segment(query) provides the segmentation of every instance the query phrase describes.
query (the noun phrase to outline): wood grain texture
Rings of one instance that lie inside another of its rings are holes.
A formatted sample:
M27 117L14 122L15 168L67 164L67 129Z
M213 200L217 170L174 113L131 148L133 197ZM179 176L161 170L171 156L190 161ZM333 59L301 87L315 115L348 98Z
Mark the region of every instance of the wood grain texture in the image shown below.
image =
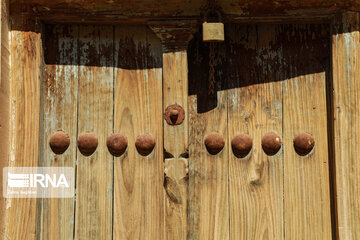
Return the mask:
M284 25L286 35L283 39L285 72L287 78L284 82L283 91L284 171L284 201L285 239L331 239L330 189L329 182L329 167L327 125L326 90L326 82L329 72L329 25ZM300 156L294 151L293 138L301 132L308 132L315 138L315 146L312 152L304 157Z
M45 46L45 75L42 90L42 110L43 114L41 122L41 142L39 166L50 167L75 167L76 162L77 120L78 72L79 68L78 53L78 25L47 25L45 31L46 35ZM59 199L55 198L53 199L40 199L38 205L37 228L37 235L38 239L69 239L73 238L73 234L75 220L74 211L74 198ZM66 152L60 155L56 155L51 149L49 145L49 140L53 133L60 130L66 133L70 138L70 145Z
M165 238L165 210L164 206L165 196L163 185L164 177L163 144L162 90L161 47L159 39L145 26L116 26L115 31L115 106L115 120L114 131L124 134L128 140L128 149L122 156L114 159L114 220L113 239L153 239L160 240ZM155 138L156 144L152 152L146 157L140 155L134 145L136 138L146 132Z
M126 24L130 21L134 23L146 24L147 20L152 19L186 18L199 19L199 15L204 11L209 2L205 0L190 1L188 0L163 0L159 1L151 0L134 1L124 0L111 1L103 0L90 0L85 3L81 0L67 0L65 3L61 0L11 0L12 12L21 11L26 7L40 15L43 20L55 22L81 22L114 23L114 21L121 21ZM285 18L290 18L315 19L320 17L324 18L330 15L343 10L356 11L360 10L360 0L329 0L325 1L311 0L288 0L284 1L264 0L260 1L256 0L218 0L216 4L226 17L222 18L226 21L238 20L241 19L247 21L252 20L257 17L261 17L268 21L281 18L286 21Z
M273 156L266 155L262 148L261 140L264 135L270 132L274 132L282 138L282 83L281 79L282 61L282 51L281 44L278 40L283 32L275 25L229 25L226 30L227 52L227 59L231 59L225 70L225 74L228 85L228 143L238 134L247 133L253 140L253 147L249 155L243 158L236 157L229 146L230 235L232 239L283 239L283 156L282 149Z
M201 53L209 53L208 44L202 42L202 37L197 33L189 44L189 96L188 101L189 115L189 186L188 239L217 239L222 240L229 239L229 214L228 181L228 143L226 142L227 136L227 90L220 90L225 86L220 86L223 82L220 74L223 67L224 56L223 45L219 46L216 57L216 99L208 95L208 55L202 55ZM210 155L205 148L204 141L205 137L212 132L216 132L222 135L225 140L225 146L219 154L215 155Z
M9 166L14 167L29 167L38 165L39 151L39 129L40 107L40 83L42 79L42 51L41 36L40 32L41 26L37 19L32 16L24 15L16 15L12 17L11 48L11 130L10 157ZM27 199L7 199L6 231L6 239L35 239L36 199Z
M10 131L10 74L10 49L9 32L10 28L9 15L9 0L2 0L1 3L0 16L1 20L0 31L0 95L0 135L3 137L0 141L0 168L2 169L8 166L9 161ZM5 236L5 223L6 205L6 201L1 194L0 199L0 239L3 239ZM0 179L3 179L3 173L1 170L0 175ZM0 192L4 191L2 184L0 187Z
M113 158L108 151L106 147L106 139L113 131L113 82L114 78L113 71L113 26L100 26L86 25L79 28L79 81L78 86L79 90L78 97L78 136L87 132L93 133L98 139L98 146L95 152L91 156L86 157L77 150L76 202L75 239L112 239L113 185Z
M360 67L360 51L359 47L360 37L359 31L360 27L359 13L345 13L334 20L332 36L332 57L334 113L334 144L336 175L336 190L337 196L336 200L337 206L337 229L340 240L351 240L360 239L360 204L359 200L360 196L360 167L358 163L358 152L360 140L360 110L359 106L360 98L360 85L359 81Z
M165 171L164 169L165 179L164 186L167 194L165 202L166 210L166 239L187 239L187 182L188 160L188 106L187 102L188 92L188 77L187 54L185 50L183 51L164 53L163 56L163 106L164 112L168 105L178 104L185 110L185 119L181 125L168 125L164 119L164 149L170 155L165 157Z

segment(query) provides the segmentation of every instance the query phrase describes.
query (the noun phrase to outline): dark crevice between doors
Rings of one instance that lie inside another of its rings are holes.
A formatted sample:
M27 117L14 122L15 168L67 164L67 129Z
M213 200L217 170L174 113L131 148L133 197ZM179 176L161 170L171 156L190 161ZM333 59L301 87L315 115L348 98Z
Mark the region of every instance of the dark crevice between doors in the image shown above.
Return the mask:
M332 74L326 74L326 94L327 116L328 144L329 166L329 177L330 181L329 185L330 189L330 199L331 215L332 235L332 239L339 239L338 227L337 206L336 177L336 173L335 150L335 145L334 140L335 136L334 129L334 105L333 96L334 98L333 91L333 79ZM331 72L333 68L332 63L332 36L333 32L331 30L329 37L330 45L329 43L330 61L329 65Z

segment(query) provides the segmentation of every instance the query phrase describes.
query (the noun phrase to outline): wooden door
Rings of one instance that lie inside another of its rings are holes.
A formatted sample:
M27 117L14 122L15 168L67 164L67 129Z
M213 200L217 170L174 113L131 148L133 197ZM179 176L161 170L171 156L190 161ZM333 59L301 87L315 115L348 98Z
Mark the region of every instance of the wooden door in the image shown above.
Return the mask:
M148 26L46 25L43 33L44 61L38 56L39 65L44 66L40 92L41 96L39 166L73 166L76 170L76 196L69 199L38 199L37 204L27 203L27 207L37 213L28 224L27 229L36 228L33 238L40 239L274 239L333 239L333 232L330 198L328 126L328 103L330 60L330 27L325 24L291 25L260 24L255 25L227 24L225 28L225 42L215 45L215 97L210 95L208 78L209 66L209 43L203 43L200 32L195 34L187 50L164 47L164 41L159 39ZM170 104L181 104L185 111L185 122L176 126L167 124L162 113ZM55 154L49 146L49 142L54 133L64 132L69 138L71 146L62 154ZM121 134L126 151L113 155L109 148L113 134ZM8 218L15 220L20 210L12 207ZM7 231L15 234L20 224ZM163 34L163 29L152 28L155 32ZM24 203L20 199L13 206Z
M189 45L189 137L190 141L189 158L189 239L332 239L330 196L327 115L327 84L329 80L330 54L329 27L325 25L272 25L268 24L250 25L234 25L225 25L225 42L216 45L216 87L217 95L215 99L208 95L209 44L203 42L199 33ZM215 132L219 134L213 141L224 142L224 146L218 154L210 154L203 142ZM316 145L311 151L311 137Z
M162 63L160 42L152 31L146 26L127 27L121 26L75 25L47 25L45 31L45 76L42 95L42 108L43 114L41 124L42 144L40 152L40 166L68 166L76 168L76 196L72 199L43 199L38 203L36 236L40 239L112 239L164 239L163 147L162 112ZM50 136L59 131L66 133L70 139L70 146L65 153L58 155L54 154L49 146ZM115 133L123 135L127 140L127 150L119 156L113 156L108 149L108 137ZM141 150L135 148L135 142L145 136L145 140L154 141L156 147L140 154ZM80 149L80 138L85 139L85 150Z

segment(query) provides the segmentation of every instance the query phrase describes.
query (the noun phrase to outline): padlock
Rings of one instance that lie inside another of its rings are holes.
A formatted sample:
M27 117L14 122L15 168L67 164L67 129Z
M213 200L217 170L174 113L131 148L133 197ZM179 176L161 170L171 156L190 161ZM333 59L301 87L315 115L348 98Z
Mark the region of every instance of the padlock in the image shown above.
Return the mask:
M219 12L217 11L213 12L216 13L218 17L218 22L207 22L207 19L209 11L206 15L205 13L205 20L202 26L203 28L203 41L206 42L220 42L224 41L224 25L221 21L221 16Z

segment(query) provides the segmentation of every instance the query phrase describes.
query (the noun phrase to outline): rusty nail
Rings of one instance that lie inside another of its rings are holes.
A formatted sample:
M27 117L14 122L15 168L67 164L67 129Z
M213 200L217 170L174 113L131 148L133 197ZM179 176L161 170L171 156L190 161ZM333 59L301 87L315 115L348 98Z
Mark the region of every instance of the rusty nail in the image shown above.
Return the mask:
M136 148L140 155L145 156L149 155L153 150L155 146L155 140L153 136L149 134L143 134L139 136L138 136L135 142L135 144Z
M204 143L208 152L213 155L215 155L219 153L224 147L225 143L224 138L220 134L216 132L213 132L206 136Z
M315 144L315 142L313 137L311 134L305 132L298 134L293 140L293 142L295 150L299 155L304 156L310 153L313 148Z
M262 141L262 147L264 151L267 155L273 156L274 155L280 150L282 143L281 139L276 133L270 132L263 136Z
M107 138L107 147L109 151L113 156L118 157L120 156L126 151L128 144L127 138L123 135L118 133L115 133L113 134Z
M79 150L83 155L88 156L89 156L94 153L98 145L98 140L96 136L94 134L90 133L85 133L78 137L78 146Z
M174 104L169 106L165 109L164 117L166 121L169 125L180 125L184 120L185 116L185 112L183 108L180 105Z
M252 138L249 135L245 134L238 134L233 138L231 142L232 150L235 156L239 158L242 158L248 155L250 152L252 148L253 142Z
M61 154L65 152L69 146L70 144L70 140L69 135L62 131L56 131L58 132L54 132L50 138L49 143L50 147L55 154Z

